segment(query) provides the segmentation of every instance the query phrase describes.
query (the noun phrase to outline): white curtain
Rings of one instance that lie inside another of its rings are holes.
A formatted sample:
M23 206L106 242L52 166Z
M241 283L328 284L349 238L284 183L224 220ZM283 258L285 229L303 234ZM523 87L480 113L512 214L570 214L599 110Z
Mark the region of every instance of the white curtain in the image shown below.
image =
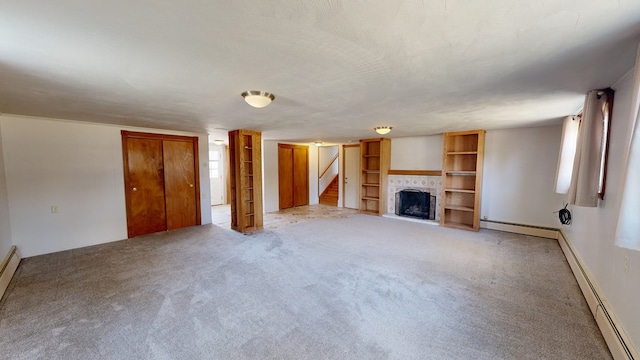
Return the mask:
M616 243L620 246L632 249L640 250L640 126L638 126L638 119L640 116L640 46L639 46L636 60L630 112L630 123L628 133L630 137L628 150L624 170L622 188L616 233Z
M605 132L605 125L607 97L607 92L598 90L593 90L588 93L585 99L585 103L578 133L578 139L570 188L569 189L569 203L580 206L593 207L597 206L599 197L600 187L602 157L605 150L606 143Z

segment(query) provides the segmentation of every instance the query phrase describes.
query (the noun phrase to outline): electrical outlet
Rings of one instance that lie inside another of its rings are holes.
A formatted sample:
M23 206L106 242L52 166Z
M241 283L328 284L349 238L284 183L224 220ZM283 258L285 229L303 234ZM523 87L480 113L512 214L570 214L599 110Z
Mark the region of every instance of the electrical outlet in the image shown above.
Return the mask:
M483 216L483 220L487 220L489 218L486 216L487 215Z
M51 213L54 214L58 213L58 206L56 205L52 205L51 208Z
M630 261L628 256L625 256L624 259L624 270L625 274L629 274Z

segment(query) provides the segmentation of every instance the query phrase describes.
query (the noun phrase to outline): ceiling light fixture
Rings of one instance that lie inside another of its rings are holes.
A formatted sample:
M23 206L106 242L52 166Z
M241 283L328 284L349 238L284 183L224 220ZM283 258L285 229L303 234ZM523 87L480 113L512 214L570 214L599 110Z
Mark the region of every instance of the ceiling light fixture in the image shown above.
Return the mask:
M377 126L379 127L375 127L374 129L378 134L383 135L387 134L391 131L392 127L388 126Z
M216 145L220 145L224 144L224 140L219 139L215 139L214 141L213 139L213 143Z
M320 141L316 141L315 140L314 145L318 147L322 145L323 143Z
M244 91L241 95L248 104L253 107L258 108L263 108L269 105L276 97L271 93L263 91L252 90L250 91Z

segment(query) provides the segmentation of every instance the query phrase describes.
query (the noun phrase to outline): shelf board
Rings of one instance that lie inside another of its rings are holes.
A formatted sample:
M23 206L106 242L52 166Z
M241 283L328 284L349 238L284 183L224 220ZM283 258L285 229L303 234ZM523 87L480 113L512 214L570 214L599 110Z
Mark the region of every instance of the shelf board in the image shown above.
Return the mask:
M449 205L445 204L444 207L446 209L450 210L465 211L470 212L474 212L474 208L473 207L454 205Z
M379 197L364 197L364 196L360 198L363 200L368 200L379 201Z
M378 187L381 185L379 184L369 183L366 183L362 184L362 186L373 187Z
M378 212L377 210L359 210L361 214L362 213L375 214L376 214L377 216Z
M380 155L369 155L366 154L362 156L366 158L371 157L380 157Z
M475 192L475 190L462 189L446 188L445 187L445 192L450 192L465 193L474 194Z
M443 222L442 221L442 225L449 227L466 230L475 230L472 224L461 223L455 222L445 222L447 221Z
M469 176L474 176L476 175L476 171L472 171L454 170L447 170L445 171L446 175L450 175Z
M451 151L446 153L448 154L446 155L476 155L479 153L476 151Z
M380 170L368 170L364 169L361 171L368 173L380 173Z

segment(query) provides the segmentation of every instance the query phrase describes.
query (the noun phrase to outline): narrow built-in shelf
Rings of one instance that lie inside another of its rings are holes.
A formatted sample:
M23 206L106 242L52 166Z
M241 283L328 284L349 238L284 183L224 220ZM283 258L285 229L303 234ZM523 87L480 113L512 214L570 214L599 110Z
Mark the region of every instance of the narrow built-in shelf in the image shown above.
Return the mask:
M379 199L379 197L368 197L364 196L360 198L363 200L369 200L378 201Z
M476 151L456 151L454 152L447 152L447 155L475 155L479 153Z
M447 175L451 175L470 176L475 176L477 172L476 171L472 171L454 170L448 170L445 172Z
M378 215L378 211L374 210L360 210L361 213L366 213Z
M472 194L476 193L475 192L475 190L464 189L460 189L446 188L445 191L448 192L469 193Z
M451 210L464 211L473 212L475 208L471 207L462 206L452 205L445 205L444 208L447 209Z
M387 198L386 194L387 188L387 175L390 163L390 147L391 143L390 139L381 138L375 139L364 139L360 140L360 172L359 180L360 194L359 199L361 200L359 207L360 212L368 214L380 215L387 210L386 205Z
M469 224L454 222L447 222L446 225L448 227L456 228L466 230L474 230L473 226Z

